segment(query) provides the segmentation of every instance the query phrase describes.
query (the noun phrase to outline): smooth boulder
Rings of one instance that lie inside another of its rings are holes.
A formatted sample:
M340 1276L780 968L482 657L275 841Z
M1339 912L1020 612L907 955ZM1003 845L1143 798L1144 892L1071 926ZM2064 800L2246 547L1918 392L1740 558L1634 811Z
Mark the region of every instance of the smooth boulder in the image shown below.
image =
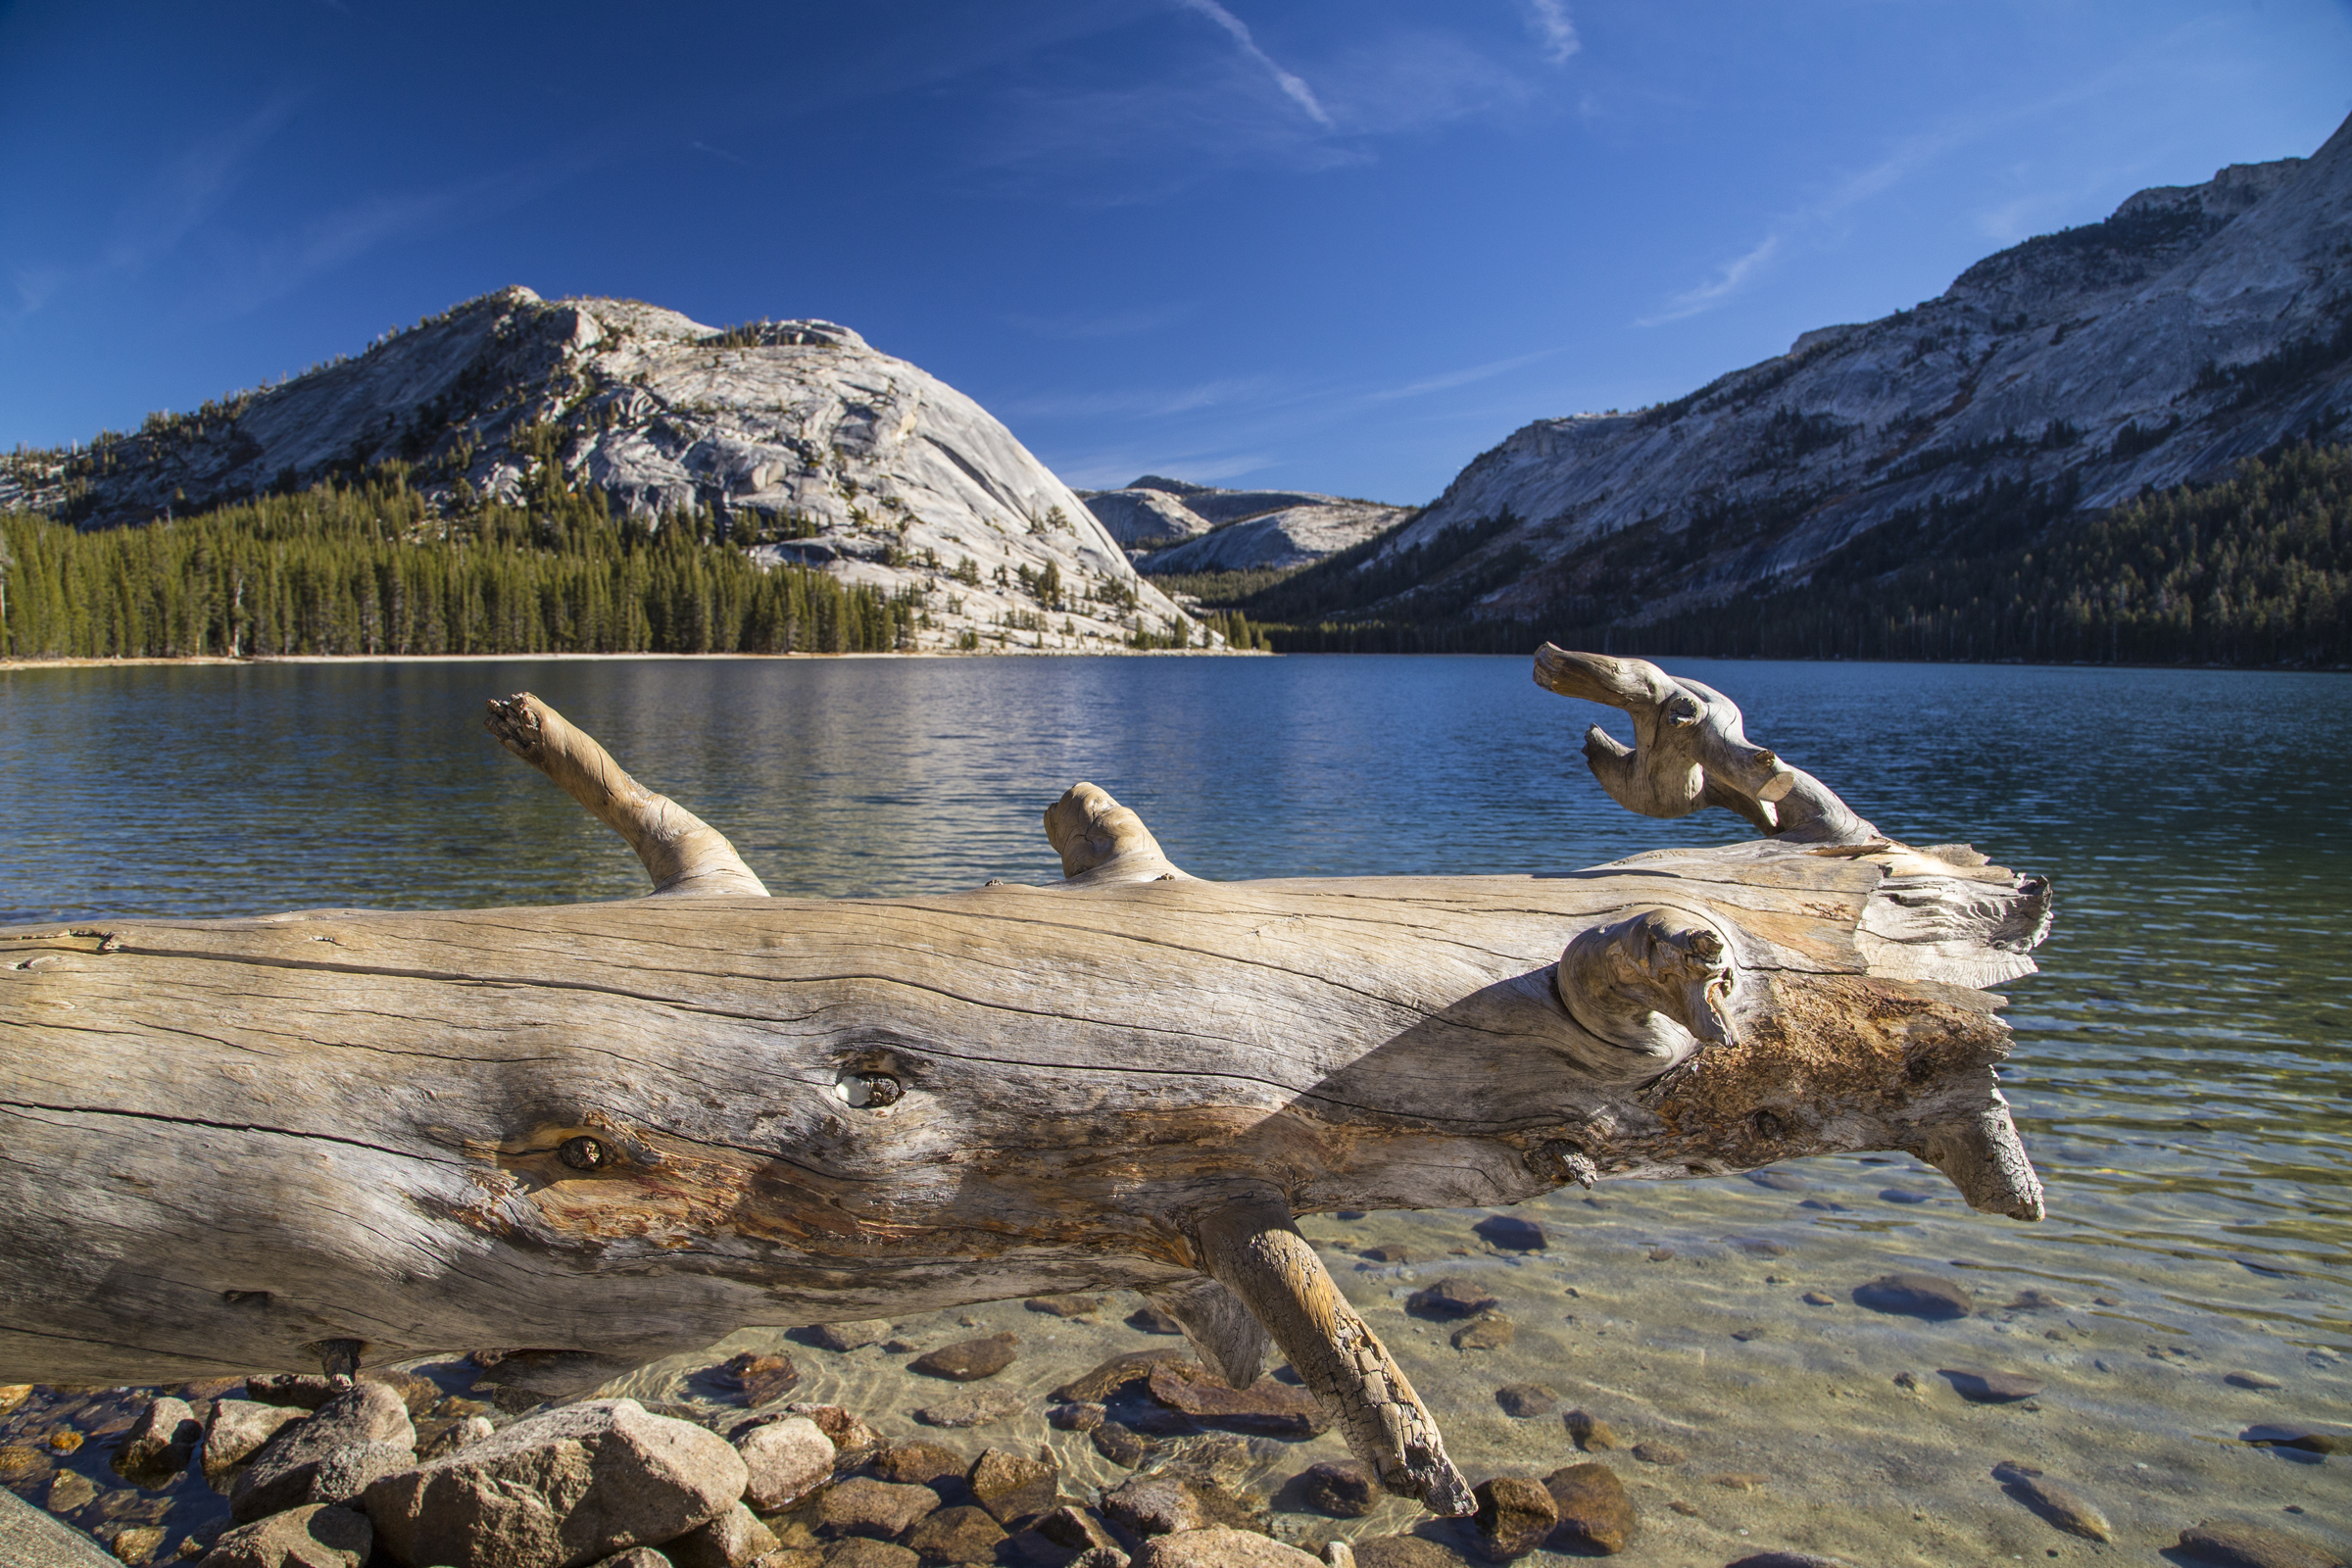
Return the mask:
M1261 1534L1219 1526L1214 1526L1152 1538L1143 1543L1133 1559L1133 1568L1326 1568L1319 1558Z
M309 1412L299 1407L225 1397L213 1402L202 1443L202 1458L207 1470L220 1470L241 1463L253 1455L284 1427L307 1418Z
M461 1568L576 1568L631 1547L675 1540L732 1507L750 1480L745 1462L725 1440L700 1426L649 1413L632 1398L588 1401L529 1418L439 1460L381 1479L368 1489L362 1501L385 1546L402 1561Z
M833 1442L811 1419L798 1416L758 1426L739 1440L736 1447L750 1475L744 1499L760 1512L777 1512L795 1505L831 1478L837 1454Z

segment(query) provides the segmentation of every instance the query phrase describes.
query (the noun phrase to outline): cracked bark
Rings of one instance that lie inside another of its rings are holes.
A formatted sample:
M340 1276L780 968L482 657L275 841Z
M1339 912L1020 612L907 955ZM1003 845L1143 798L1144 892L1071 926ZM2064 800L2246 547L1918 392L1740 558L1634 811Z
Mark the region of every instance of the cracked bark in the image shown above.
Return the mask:
M1824 786L1746 740L1728 699L1642 662L1544 651L1538 680L1631 711L1639 744L1588 743L1594 774L1625 805L1664 816L1720 804L1767 830L1765 841L1520 876L1200 881L1181 872L1132 810L1082 784L1045 813L1065 881L886 901L771 901L720 832L629 778L594 741L527 693L492 705L492 733L615 829L645 863L658 896L613 904L416 913L328 910L248 919L0 930L0 1379L115 1383L316 1364L325 1346L364 1364L490 1346L565 1351L581 1377L706 1345L745 1325L786 1326L1059 1292L1132 1287L1167 1303L1217 1374L1247 1383L1270 1336L1384 1483L1444 1512L1470 1505L1431 1415L1298 1234L1291 1216L1340 1208L1494 1206L1565 1183L1714 1174L1835 1150L1908 1149L1945 1172L1978 1208L2034 1218L2041 1196L1990 1073L2009 1044L1984 987L2032 972L2049 890L1954 847L1916 851L1882 837Z

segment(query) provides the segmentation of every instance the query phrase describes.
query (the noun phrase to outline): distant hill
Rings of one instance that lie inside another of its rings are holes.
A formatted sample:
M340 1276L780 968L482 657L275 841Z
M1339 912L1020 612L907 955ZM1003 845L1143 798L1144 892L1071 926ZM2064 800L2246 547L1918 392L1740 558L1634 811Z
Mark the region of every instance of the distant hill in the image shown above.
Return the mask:
M1314 493L1225 489L1146 474L1118 490L1085 493L1085 503L1146 574L1157 576L1269 571L1308 564L1368 540L1406 518L1409 509Z
M819 320L761 321L720 330L648 304L605 299L547 301L518 286L473 300L292 380L177 415L153 415L135 434L103 434L84 447L0 458L0 511L28 510L86 530L215 512L259 519L254 504L321 488L395 490L417 510L416 542L467 532L481 508L532 509L555 492L602 496L614 514L748 549L756 564L808 566L840 585L900 606L898 646L1087 648L1210 635L1142 576L1088 508L978 404L912 365L873 350L852 329Z
M2142 495L2228 488L2247 458L2337 438L2352 408L2352 121L2311 157L2224 169L2207 184L2141 190L2102 221L2029 240L1969 267L1941 297L1872 322L1809 330L1785 354L1649 410L1535 421L1471 463L1427 511L1378 539L1241 602L1252 617L1332 627L1293 646L1512 646L1544 627L1666 652L1749 627L1748 642L1712 651L1754 652L1816 587L1860 618L1960 612L1885 599L1899 587L1916 599L1936 562L1984 561L2087 528ZM1816 622L1813 647L1854 642Z

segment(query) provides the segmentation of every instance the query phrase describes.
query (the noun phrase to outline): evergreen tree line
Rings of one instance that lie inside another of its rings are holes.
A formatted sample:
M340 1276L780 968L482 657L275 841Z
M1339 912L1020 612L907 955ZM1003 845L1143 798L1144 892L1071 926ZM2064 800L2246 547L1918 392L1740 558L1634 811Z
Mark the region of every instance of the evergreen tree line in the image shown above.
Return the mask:
M1970 496L1899 514L1819 564L1802 587L1772 589L1637 626L1592 600L1564 600L1538 620L1322 616L1266 628L1277 650L1296 652L1525 652L1541 640L1621 654L1803 659L2352 666L2352 447L2302 444L2242 464L2228 479L2157 493L2087 515L2071 512L2072 498L2016 482L1989 483Z
M0 515L0 655L16 657L130 657L667 652L875 652L911 646L924 595L845 586L819 570L786 564L763 570L710 514L687 510L659 519L612 515L601 495L536 486L527 506L482 504L439 519L396 471L349 487L326 485L129 528L83 533L32 514Z

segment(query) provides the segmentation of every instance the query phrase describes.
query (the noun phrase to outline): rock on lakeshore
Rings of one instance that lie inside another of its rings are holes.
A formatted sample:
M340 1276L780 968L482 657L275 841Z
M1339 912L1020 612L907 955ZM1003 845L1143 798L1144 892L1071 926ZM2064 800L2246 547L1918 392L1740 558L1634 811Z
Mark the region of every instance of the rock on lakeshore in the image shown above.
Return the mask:
M750 1480L744 1460L721 1437L696 1425L651 1414L631 1398L588 1401L528 1418L439 1461L382 1478L368 1488L362 1501L384 1545L404 1562L465 1568L574 1568L636 1545L665 1542L693 1530L735 1504Z
M1598 1461L1588 1461L1553 1472L1543 1483L1553 1498L1559 1519L1552 1539L1557 1548L1612 1555L1627 1548L1638 1531L1635 1506L1614 1472Z
M373 1531L366 1515L345 1507L310 1503L230 1530L220 1537L202 1562L202 1568L363 1568L372 1549Z
M359 1496L374 1480L414 1464L416 1433L403 1400L390 1388L361 1382L328 1398L309 1417L278 1432L255 1455L231 1491L231 1515L242 1523L307 1503L340 1503Z
M811 1419L799 1416L757 1426L737 1442L737 1450L750 1476L743 1496L760 1512L776 1512L792 1506L831 1479L837 1452L835 1445Z
M1317 1557L1257 1533L1217 1526L1152 1538L1144 1543L1133 1558L1134 1568L1326 1568Z

